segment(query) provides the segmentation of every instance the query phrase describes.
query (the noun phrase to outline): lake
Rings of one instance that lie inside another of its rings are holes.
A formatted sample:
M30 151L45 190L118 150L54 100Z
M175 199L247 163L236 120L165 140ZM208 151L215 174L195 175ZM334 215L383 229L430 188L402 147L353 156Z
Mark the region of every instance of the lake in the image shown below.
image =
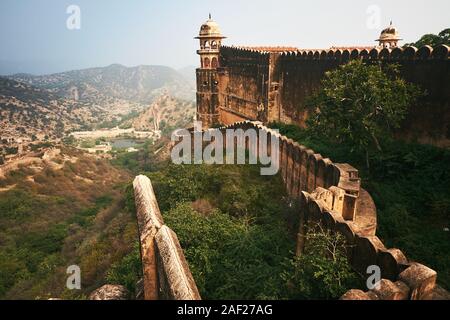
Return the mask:
M111 144L113 148L118 149L128 149L128 148L137 146L138 144L135 140L131 139L120 139L113 141Z

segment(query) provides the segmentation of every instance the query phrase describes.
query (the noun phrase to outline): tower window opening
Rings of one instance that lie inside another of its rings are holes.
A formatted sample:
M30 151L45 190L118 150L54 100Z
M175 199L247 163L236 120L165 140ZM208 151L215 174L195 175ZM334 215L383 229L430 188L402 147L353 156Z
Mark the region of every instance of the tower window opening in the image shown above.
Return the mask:
M218 67L218 62L217 58L214 57L212 60L212 68L214 68L214 69Z
M210 59L209 58L205 58L204 61L204 68L209 68L210 66Z

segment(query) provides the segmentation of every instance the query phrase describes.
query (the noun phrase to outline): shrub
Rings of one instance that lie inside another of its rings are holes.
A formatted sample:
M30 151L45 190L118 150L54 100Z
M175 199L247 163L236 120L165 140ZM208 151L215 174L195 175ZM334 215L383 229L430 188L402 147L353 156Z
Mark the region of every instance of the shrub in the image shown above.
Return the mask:
M111 267L107 273L106 279L108 283L115 284L123 285L128 289L130 293L136 293L136 285L138 281L142 278L142 269L141 258L140 254L139 243L136 243L132 252L122 258L121 261L111 266Z
M283 279L288 282L289 298L294 299L334 299L338 298L351 288L357 288L361 287L360 278L352 269L347 259L346 252L347 248L343 236L337 233L335 234L322 228L320 224L309 224L306 239L305 253L299 257L295 257L287 262L288 269L283 275Z

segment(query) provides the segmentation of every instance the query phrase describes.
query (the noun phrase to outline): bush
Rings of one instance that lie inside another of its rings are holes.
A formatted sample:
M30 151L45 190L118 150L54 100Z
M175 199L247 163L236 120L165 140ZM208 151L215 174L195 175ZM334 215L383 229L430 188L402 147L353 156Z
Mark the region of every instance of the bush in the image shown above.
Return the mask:
M401 249L409 258L427 265L438 272L438 281L445 287L450 288L450 234L443 229L449 227L450 205L450 172L447 167L450 160L450 151L428 145L422 145L397 141L386 141L382 142L383 152L370 157L371 171L366 170L364 157L353 151L353 146L344 144L336 144L322 137L318 138L306 130L294 125L286 125L272 122L271 127L280 130L280 133L291 138L338 163L349 163L357 168L362 179L362 185L374 199L377 208L378 224L378 235L388 247L396 247Z
M139 243L136 243L132 252L122 258L121 261L113 265L107 273L106 279L108 283L115 284L123 285L128 289L130 293L136 293L136 285L138 281L142 278L142 269L141 258L140 254Z
M257 299L263 297L278 297L281 293L283 284L280 277L282 270L282 262L290 253L294 242L285 231L284 225L280 222L269 225L257 225L246 219L237 219L217 210L205 217L193 210L190 204L184 203L164 214L165 221L177 234L195 280L203 299Z
M289 260L287 271L283 274L283 278L288 284L289 299L337 299L350 289L362 287L361 279L352 269L348 261L346 254L347 247L343 236L337 233L335 234L323 229L320 224L309 224L307 233L305 251L303 255Z
M284 262L292 258L295 245L297 207L288 201L280 177L260 177L258 166L201 166L170 166L160 172L150 174L161 210L166 224L176 232L201 295L205 299L287 299L296 296L288 294L287 281L281 276L292 271ZM334 290L325 298L336 298L338 290L331 282L326 290ZM334 276L330 270L322 270L328 279ZM311 287L315 279L309 279ZM342 288L349 289L346 284L342 284ZM198 212L193 208L198 208L203 212Z

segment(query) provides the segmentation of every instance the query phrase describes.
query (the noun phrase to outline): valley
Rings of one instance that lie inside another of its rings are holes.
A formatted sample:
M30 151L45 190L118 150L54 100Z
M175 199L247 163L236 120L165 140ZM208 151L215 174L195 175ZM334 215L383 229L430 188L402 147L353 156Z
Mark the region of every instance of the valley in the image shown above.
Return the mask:
M194 94L194 82L171 68L159 66L142 66L130 68L119 65L112 65L107 67L73 71L51 75L39 76L20 74L7 77L0 77L0 165L16 161L40 145L59 143L72 136L79 140L118 137L130 137L159 139L162 132L167 135L173 128L186 127L195 115Z
M108 67L74 71L47 76L17 75L0 78L0 271L0 299L86 299L91 291L108 282L124 284L134 298L138 291L136 285L140 277L140 265L135 218L126 195L129 191L128 183L132 178L133 171L142 165L151 166L149 159L167 143L171 130L190 125L195 114L193 83L171 68L155 66L144 66L133 68L114 65ZM75 263L82 268L83 290L75 293L65 289L66 267Z

